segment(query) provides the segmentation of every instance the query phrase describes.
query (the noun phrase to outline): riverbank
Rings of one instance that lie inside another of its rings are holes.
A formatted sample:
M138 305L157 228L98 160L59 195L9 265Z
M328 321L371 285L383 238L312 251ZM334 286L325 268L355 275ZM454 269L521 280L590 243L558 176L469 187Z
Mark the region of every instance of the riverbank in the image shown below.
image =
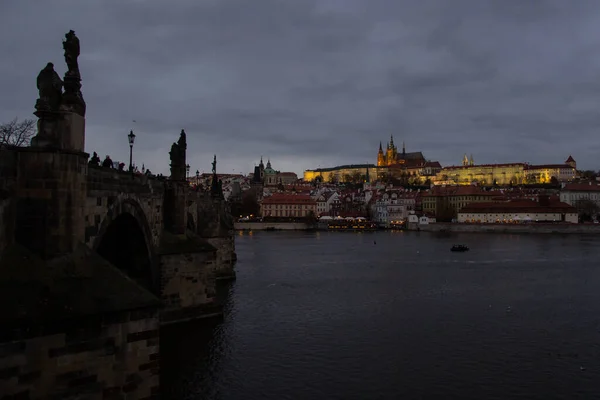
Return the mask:
M540 224L474 224L452 223L433 223L435 224L419 225L418 231L429 232L486 233L511 233L544 234L600 234L600 224Z

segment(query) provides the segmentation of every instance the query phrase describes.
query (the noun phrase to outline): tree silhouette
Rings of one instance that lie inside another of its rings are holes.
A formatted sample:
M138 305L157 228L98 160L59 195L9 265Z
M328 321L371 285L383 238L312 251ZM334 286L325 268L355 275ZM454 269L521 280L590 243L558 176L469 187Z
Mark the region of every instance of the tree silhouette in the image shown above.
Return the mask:
M12 146L23 147L28 146L31 139L35 135L36 121L32 119L27 119L20 121L16 118L9 122L1 125L0 126L0 147L7 146Z

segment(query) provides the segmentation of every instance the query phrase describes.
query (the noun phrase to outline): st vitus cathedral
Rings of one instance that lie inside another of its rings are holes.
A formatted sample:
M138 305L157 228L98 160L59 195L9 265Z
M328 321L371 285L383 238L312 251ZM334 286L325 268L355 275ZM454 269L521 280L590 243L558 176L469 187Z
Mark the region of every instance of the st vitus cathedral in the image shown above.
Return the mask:
M402 145L402 152L399 153L394 143L393 135L392 135L384 153L381 142L380 142L377 160L377 166L381 167L397 165L405 166L407 168L412 168L425 165L426 160L421 152L412 152L406 153L405 144Z

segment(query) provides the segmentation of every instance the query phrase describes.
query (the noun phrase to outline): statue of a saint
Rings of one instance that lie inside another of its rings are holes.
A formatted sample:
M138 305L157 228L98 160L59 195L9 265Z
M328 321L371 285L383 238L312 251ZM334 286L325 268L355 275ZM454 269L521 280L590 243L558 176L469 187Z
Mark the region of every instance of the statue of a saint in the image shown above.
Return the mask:
M63 43L64 53L65 60L68 67L68 74L79 74L78 63L78 58L80 54L80 43L74 31L70 30L69 32L64 35L66 39Z
M36 109L47 109L51 111L57 111L61 103L63 82L60 77L53 68L53 63L48 63L45 68L40 71L37 78L37 86L39 93L39 99L36 105Z
M182 128L180 135L180 137L177 143L181 152L183 153L183 157L184 163L185 165L185 153L187 148L186 135L185 131Z
M178 167L180 163L179 160L179 147L177 143L173 143L171 147L171 149L169 153L170 155L171 166L174 167Z
M217 163L216 156L215 154L214 157L212 164L212 170L213 174L216 174L216 167Z

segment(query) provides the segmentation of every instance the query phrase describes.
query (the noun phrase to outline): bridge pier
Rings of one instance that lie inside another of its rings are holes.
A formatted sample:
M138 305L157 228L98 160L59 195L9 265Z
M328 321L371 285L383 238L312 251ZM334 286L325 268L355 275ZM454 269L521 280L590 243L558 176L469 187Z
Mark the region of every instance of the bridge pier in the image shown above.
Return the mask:
M222 309L216 300L216 280L215 271L216 249L208 243L194 235L176 235L165 233L162 238L159 250L159 255L161 275L161 297L163 305L160 318L161 324L168 324L202 318L217 316L222 314Z
M235 248L235 239L232 234L224 237L205 237L206 241L216 248L215 277L218 280L233 280L237 277L234 268L236 259Z
M221 198L204 193L197 193L195 203L190 213L194 215L197 221L196 228L197 234L209 243L216 248L215 276L217 280L234 280L236 276L234 267L236 259L235 246L235 237L233 227L233 220L227 203Z

